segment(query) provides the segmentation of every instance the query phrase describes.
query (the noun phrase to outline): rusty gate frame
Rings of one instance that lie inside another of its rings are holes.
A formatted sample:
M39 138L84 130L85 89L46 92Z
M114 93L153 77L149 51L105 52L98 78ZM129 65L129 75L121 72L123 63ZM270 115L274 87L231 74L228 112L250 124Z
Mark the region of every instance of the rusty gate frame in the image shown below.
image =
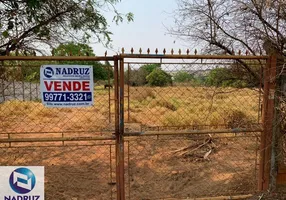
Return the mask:
M271 169L271 151L273 128L275 122L272 121L274 114L275 84L276 86L276 61L277 59L275 55L266 56L238 55L197 55L197 53L190 55L188 51L186 55L182 55L179 51L179 55L169 54L158 54L158 50L155 54L150 54L150 49L147 54L134 54L132 49L130 54L125 54L123 49L122 54L111 56L92 57L88 56L74 56L70 57L62 56L0 56L0 61L11 60L36 61L34 60L51 61L70 61L74 60L79 61L114 61L114 91L115 113L115 137L101 138L46 138L39 139L33 138L18 140L20 139L0 139L0 143L23 142L39 142L62 141L75 141L98 140L104 139L115 140L116 156L116 176L117 200L125 200L125 183L124 176L125 172L124 159L124 137L133 136L137 136L142 133L132 133L124 134L124 127L124 59L174 59L204 59L247 60L266 60L267 64L263 71L263 85L264 91L263 96L262 125L261 129L251 130L230 130L223 130L211 131L212 133L251 132L261 132L260 155L258 183L258 191L264 191L268 189L271 181L270 173ZM187 131L175 132L180 134L209 133L210 131L192 130L194 131ZM158 135L158 132L148 131L144 135ZM165 131L159 133L163 135L169 135L174 132Z
M271 173L271 160L273 128L276 124L273 120L275 107L274 108L276 80L277 75L276 72L276 64L277 60L276 55L265 56L239 55L197 55L195 50L195 55L189 55L188 51L186 55L182 55L179 51L179 55L169 54L158 54L157 49L155 54L150 54L150 49L146 50L148 54L134 54L132 48L130 54L125 54L122 48L122 53L117 57L120 61L120 81L119 85L120 89L120 100L119 104L120 108L120 119L118 135L118 152L121 152L122 148L124 150L124 136L137 136L143 133L141 132L131 133L125 134L124 131L124 80L124 59L168 59L208 59L245 60L265 60L267 65L263 69L263 77L261 77L263 82L263 92L262 119L262 126L260 129L248 130L250 129L231 130L203 131L199 130L187 131L176 131L177 134L213 133L221 133L244 132L261 132L259 167L257 189L259 191L265 191L269 189L271 182L277 180L272 180ZM124 186L124 153L123 151L121 156L117 156L118 160L118 167L120 172L118 182ZM156 131L145 131L143 135L170 135L174 134L174 131L160 131L159 133ZM125 191L123 186L122 194L118 194L118 199L125 200ZM129 94L128 99L129 101Z

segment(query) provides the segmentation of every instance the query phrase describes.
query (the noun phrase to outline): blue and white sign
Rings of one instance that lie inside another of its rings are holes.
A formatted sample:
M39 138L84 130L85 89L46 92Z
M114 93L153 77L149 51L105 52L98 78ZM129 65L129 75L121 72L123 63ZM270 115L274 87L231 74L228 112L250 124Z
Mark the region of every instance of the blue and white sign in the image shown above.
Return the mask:
M34 167L36 166L17 166L19 167L13 166L0 166L0 200L44 200L44 167L42 166Z
M92 66L82 65L42 65L40 72L40 77L41 93L42 103L47 107L85 107L93 105L93 70Z

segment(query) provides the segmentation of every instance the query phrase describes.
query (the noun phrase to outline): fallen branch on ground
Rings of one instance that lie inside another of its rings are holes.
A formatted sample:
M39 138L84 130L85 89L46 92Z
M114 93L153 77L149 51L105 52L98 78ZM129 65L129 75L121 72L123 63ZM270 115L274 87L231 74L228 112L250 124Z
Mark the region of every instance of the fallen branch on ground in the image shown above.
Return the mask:
M210 143L212 143L212 138L210 134L209 137L204 143L199 145L197 144L193 144L183 148L173 151L172 153L175 154L180 153L177 155L182 156L187 154L191 154L201 148ZM212 151L212 149L210 149L203 157L206 159ZM189 150L190 149L192 150Z

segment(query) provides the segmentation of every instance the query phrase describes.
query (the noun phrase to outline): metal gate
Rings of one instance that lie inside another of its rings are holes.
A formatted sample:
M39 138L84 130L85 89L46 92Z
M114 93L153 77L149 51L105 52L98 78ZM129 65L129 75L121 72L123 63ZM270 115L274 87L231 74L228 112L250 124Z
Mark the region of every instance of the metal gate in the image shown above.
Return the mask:
M45 199L49 200L60 199L116 199L116 194L115 139L114 133L115 129L115 116L114 89L112 81L114 57L88 57L84 56L62 57L10 57L1 57L0 78L1 91L0 100L0 162L2 166L45 166ZM96 73L104 72L105 80L101 80L95 79L94 88L94 106L85 108L50 108L44 107L41 103L40 87L39 83L40 71L40 66L45 64L70 64L93 65ZM105 87L105 85L113 87ZM107 61L111 63L106 64Z
M276 62L275 56L225 55L200 55L180 52L175 55L173 49L169 55L164 49L163 54L151 54L149 49L145 55L141 50L136 55L133 50L128 54L124 52L118 56L90 57L83 56L63 57L1 57L2 63L0 70L1 88L0 103L1 133L1 165L46 165L46 199L171 199L226 196L238 196L243 199L258 190L266 190L270 182L270 173L271 131L274 106L273 88L275 88ZM105 81L96 81L95 92L95 104L92 108L61 109L45 108L40 104L39 87L37 83L37 71L32 70L44 63L76 63L74 61L104 67L108 75ZM110 65L98 65L98 61L109 61Z

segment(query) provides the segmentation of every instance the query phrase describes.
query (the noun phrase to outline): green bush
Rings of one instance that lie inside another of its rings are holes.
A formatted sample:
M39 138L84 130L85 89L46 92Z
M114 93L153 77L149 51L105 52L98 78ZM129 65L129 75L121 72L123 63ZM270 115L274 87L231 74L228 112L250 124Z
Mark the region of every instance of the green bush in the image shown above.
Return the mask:
M223 87L232 87L239 88L250 87L250 83L249 85L246 80L243 80L243 76L239 76L239 74L235 74L230 70L232 69L224 68L218 68L211 70L206 79L206 85L210 86Z
M128 83L133 86L142 86L147 84L148 82L146 78L152 71L158 68L160 68L160 64L147 64L142 66L137 70L130 70L129 75L129 82L128 79L128 71L125 72L125 83L128 84Z
M193 81L194 79L194 75L188 73L183 71L181 71L177 72L174 76L174 82L182 83L187 82Z
M149 75L143 70L137 69L139 70L130 70L129 75L129 79L128 76L128 72L125 72L125 82L126 84L130 84L132 86L142 86L147 84L146 76Z
M163 86L172 85L172 79L171 75L170 75L161 69L160 68L156 68L158 69L153 70L146 78L150 86Z

